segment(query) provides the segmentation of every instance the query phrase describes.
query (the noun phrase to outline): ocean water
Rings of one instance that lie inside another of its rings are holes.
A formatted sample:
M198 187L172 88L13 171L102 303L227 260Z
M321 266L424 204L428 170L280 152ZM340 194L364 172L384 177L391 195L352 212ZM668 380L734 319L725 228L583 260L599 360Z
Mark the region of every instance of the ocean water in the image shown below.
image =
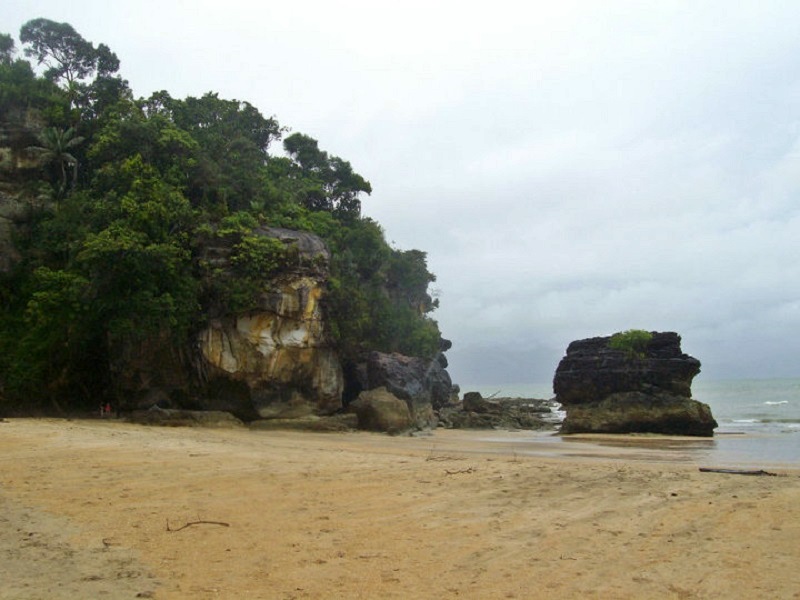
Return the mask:
M715 418L719 424L718 433L744 432L800 434L800 379L767 379L706 381L699 379L693 383L692 390L694 398L709 405Z
M701 378L695 380L692 386L693 398L709 405L719 425L712 440L701 440L665 445L666 451L672 450L687 460L726 467L785 466L800 467L800 378L784 379L750 379L707 381ZM553 398L552 385L548 383L527 384L461 386L462 392L479 391L483 396ZM643 447L651 442L643 441Z

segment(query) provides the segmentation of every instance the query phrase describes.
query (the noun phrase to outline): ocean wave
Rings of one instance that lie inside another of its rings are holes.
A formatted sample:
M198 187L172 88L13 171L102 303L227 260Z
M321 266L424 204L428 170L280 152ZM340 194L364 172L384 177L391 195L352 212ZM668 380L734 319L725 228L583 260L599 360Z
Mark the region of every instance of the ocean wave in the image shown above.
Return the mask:
M781 401L766 401L765 400L764 405L784 405L788 404L788 400L783 400Z

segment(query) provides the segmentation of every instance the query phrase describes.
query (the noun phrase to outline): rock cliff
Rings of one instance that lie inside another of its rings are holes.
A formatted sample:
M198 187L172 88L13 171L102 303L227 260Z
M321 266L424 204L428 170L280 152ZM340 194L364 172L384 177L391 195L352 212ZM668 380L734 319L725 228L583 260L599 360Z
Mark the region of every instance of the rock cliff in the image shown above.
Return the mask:
M42 166L28 147L37 144L36 132L42 129L42 121L37 111L32 109L18 111L9 111L0 122L0 274L7 273L19 262L21 256L13 240L28 225L33 205L42 203L41 199L36 199L25 183Z
M0 274L11 272L12 268L18 263L21 257L14 243L14 237L20 224L26 220L26 211L23 203L6 190L11 190L10 186L0 184Z
M274 277L266 278L257 308L242 314L217 314L197 335L193 351L185 352L172 346L168 339L153 339L139 344L119 343L115 362L122 409L146 408L156 403L164 407L207 410L225 410L247 421L262 418L292 418L333 413L340 408L343 385L342 369L336 352L329 339L320 306L326 283L329 254L325 244L316 235L283 229L264 227L257 234L277 239L294 250L295 264ZM206 247L206 255L212 255L219 272L225 273L228 252L224 246Z
M211 389L227 389L229 394L238 387L244 396L241 400L249 403L259 418L287 418L334 412L340 408L343 377L337 354L328 341L318 304L323 292L322 281L310 276L286 276L271 282L270 303L249 314L212 320L198 336L201 358ZM217 401L225 402L223 395L217 394Z
M672 332L654 333L640 354L636 354L612 348L609 337L598 337L571 342L557 368L553 384L557 401L564 407L567 416L562 425L561 433L616 433L645 432L680 435L711 436L717 425L708 406L691 399L691 382L700 371L700 361L681 352L679 335Z

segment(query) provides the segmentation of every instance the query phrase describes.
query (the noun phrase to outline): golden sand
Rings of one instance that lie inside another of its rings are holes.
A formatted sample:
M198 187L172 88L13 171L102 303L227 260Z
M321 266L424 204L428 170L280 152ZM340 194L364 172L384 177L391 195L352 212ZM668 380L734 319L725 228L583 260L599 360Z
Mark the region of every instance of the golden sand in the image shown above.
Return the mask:
M116 422L14 419L0 425L0 598L31 600L37 598L277 599L620 598L800 598L800 473L785 470L776 477L752 477L698 472L697 465L658 451L649 456L590 445L573 457L560 442L541 446L553 456L531 455L523 451L527 433L439 431L430 436L395 438L369 433L323 434L237 430L153 428Z

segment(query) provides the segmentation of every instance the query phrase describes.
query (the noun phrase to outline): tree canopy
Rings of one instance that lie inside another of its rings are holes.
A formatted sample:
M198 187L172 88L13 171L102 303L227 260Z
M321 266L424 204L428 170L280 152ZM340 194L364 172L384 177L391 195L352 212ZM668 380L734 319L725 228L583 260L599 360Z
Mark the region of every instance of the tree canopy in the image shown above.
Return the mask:
M19 38L25 46L25 56L36 58L37 64L46 66L45 77L56 82L61 81L68 87L97 73L105 76L115 73L119 68L120 63L116 56L106 45L100 44L96 49L92 43L86 40L68 23L59 23L43 18L38 18L27 22L21 28Z
M190 339L216 311L245 312L253 308L267 276L286 267L290 259L281 243L256 235L260 226L284 227L313 232L325 240L332 253L329 289L323 304L333 340L345 361L354 361L371 349L433 357L441 346L438 325L428 315L437 306L426 290L435 278L427 269L425 252L391 248L379 224L361 215L361 200L373 188L346 160L327 154L315 139L303 133L292 133L248 102L221 98L216 92L176 100L166 90L138 99L119 75L120 60L105 44L92 45L68 24L37 18L23 25L19 37L25 59L19 56L12 36L0 33L0 166L0 201L16 200L27 208L14 242L21 256L11 271L0 274L0 406L84 405L108 394L112 384L111 354L115 338L167 334L177 346L191 346ZM204 244L220 236L233 237L233 276L223 279L203 264Z

